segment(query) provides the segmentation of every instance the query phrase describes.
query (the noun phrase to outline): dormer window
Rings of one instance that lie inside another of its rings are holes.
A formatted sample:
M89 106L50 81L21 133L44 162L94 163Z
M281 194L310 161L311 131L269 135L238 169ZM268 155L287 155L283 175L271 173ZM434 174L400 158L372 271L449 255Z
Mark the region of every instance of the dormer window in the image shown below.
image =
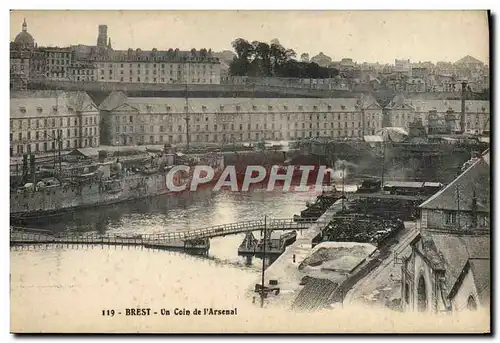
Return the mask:
M269 105L268 108L268 110L272 110L273 109L272 105Z
M206 106L202 106L202 110L205 111L207 110L207 107Z
M152 106L151 105L147 105L146 107L148 112L151 112L152 110Z
M253 110L257 110L257 106L253 105L252 108Z
M301 105L299 105L298 108L299 110L303 110L303 106Z
M67 109L69 112L73 112L73 108L68 106Z
M58 111L58 107L57 106L53 106L52 109L54 113L57 113Z
M37 111L38 113L42 113L43 111L42 107L37 107Z
M315 104L313 107L314 110L317 110L317 106Z
M223 111L224 110L224 106L222 105L220 105L220 110Z
M288 106L286 105L284 105L284 110L288 110Z
M22 113L26 113L26 108L24 107L20 107L20 112Z
M344 110L346 109L346 106L345 105L341 105L341 109Z
M238 104L236 107L237 112L238 110L239 112L241 108Z
M332 108L332 106L330 105L328 105L328 110L331 110Z
M486 108L484 106L481 108L482 112L485 112L486 110Z
M171 107L170 106L166 106L166 110L169 111L171 111Z

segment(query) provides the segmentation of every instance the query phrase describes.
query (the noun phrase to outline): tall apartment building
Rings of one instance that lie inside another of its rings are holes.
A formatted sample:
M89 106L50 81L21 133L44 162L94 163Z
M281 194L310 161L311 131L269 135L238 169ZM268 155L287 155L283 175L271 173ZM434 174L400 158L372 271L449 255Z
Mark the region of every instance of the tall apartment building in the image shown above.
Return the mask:
M10 102L10 156L17 156L26 153L43 153L58 150L60 145L61 150L67 150L84 147L99 146L100 126L99 111L87 93L81 92L29 91L31 92L12 92Z
M27 25L25 20L22 29L11 44L11 79L25 86L27 80L36 79L106 82L169 84L177 83L188 84L220 84L221 74L221 64L218 58L214 57L211 51L206 49L185 51L177 49L159 50L155 48L146 52L140 49L113 50L106 25L99 25L97 42L95 46L76 45L69 47L37 47L33 38L27 31Z
M165 143L186 144L188 135L190 144L216 144L236 142L255 142L263 140L292 140L308 137L330 137L334 138L357 137L372 135L382 127L382 108L373 98L299 99L202 98L193 99L171 98L140 98L128 97L121 92L113 92L100 106L102 122L101 143L111 145L160 144Z

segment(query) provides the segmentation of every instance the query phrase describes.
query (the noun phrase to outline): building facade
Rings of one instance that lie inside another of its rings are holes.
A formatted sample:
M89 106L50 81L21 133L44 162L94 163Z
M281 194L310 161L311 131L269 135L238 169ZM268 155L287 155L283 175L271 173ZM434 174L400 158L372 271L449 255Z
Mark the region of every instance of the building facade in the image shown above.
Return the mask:
M402 306L405 311L440 312L471 310L490 307L490 178L489 151L473 161L460 176L421 205L420 233L411 244L412 252L408 257L403 258L402 273Z
M70 47L40 47L36 50L42 57L44 61L44 75L46 79L55 80L69 80L69 69L73 62L73 53Z
M37 47L33 38L27 31L27 25L25 20L22 29L11 44L11 76L17 85L19 80L43 80L95 82L104 82L178 84L220 84L221 76L221 62L207 49L184 51L178 49L160 50L154 48L148 52L140 49L113 50L106 25L99 25L98 32L97 45L93 46L78 45L67 47Z
M59 150L70 150L76 148L99 146L100 126L99 111L87 93L80 92L35 91L37 92L11 92L10 107L10 156L18 156L28 153L42 154Z
M102 132L102 144L117 145L156 144L168 143L175 144L186 144L189 136L189 143L193 145L256 142L263 140L295 140L308 137L331 137L335 138L358 137L374 133L382 127L382 108L373 98L319 99L285 99L205 98L191 99L173 98L135 98L127 97L121 92L113 92L100 106L101 116L103 121Z
M410 124L415 121L421 121L426 128L428 134L447 132L452 133L460 130L461 100L431 100L411 99L407 98L400 94L391 101L386 108L390 121L390 126L399 127L409 130ZM481 134L490 130L490 105L489 101L475 100L465 100L465 128L466 132Z
M179 49L159 50L155 48L146 52L140 49L113 50L111 40L108 36L107 25L99 25L98 31L97 46L91 50L88 54L81 56L80 61L92 64L96 70L95 81L102 82L141 83L180 84L220 84L221 76L221 64L219 59L213 56L211 50L202 49L198 51L194 48L190 51L180 51Z

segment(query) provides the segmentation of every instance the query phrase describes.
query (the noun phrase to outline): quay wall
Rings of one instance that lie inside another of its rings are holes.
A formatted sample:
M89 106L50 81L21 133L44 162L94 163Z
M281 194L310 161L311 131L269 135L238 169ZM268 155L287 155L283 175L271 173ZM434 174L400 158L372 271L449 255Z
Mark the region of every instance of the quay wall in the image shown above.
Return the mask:
M248 84L187 84L156 84L97 82L87 82L57 81L44 80L30 83L28 89L51 89L109 93L115 91L123 91L132 96L140 96L136 93L140 93L144 96L169 97L185 97L187 88L188 97L257 97L256 94L261 95L258 97L313 97L317 98L348 97L355 97L356 93L344 90L317 89L302 87L293 87L268 85ZM149 96L141 93L151 93Z

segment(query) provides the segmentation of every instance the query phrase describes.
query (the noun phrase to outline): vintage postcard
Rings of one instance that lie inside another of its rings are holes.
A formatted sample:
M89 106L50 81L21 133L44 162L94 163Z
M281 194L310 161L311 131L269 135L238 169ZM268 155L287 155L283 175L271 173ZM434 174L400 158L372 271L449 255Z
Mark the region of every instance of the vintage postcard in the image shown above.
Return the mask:
M10 331L18 333L489 333L491 288L490 83L489 13L485 11L104 11L11 10L10 23Z

